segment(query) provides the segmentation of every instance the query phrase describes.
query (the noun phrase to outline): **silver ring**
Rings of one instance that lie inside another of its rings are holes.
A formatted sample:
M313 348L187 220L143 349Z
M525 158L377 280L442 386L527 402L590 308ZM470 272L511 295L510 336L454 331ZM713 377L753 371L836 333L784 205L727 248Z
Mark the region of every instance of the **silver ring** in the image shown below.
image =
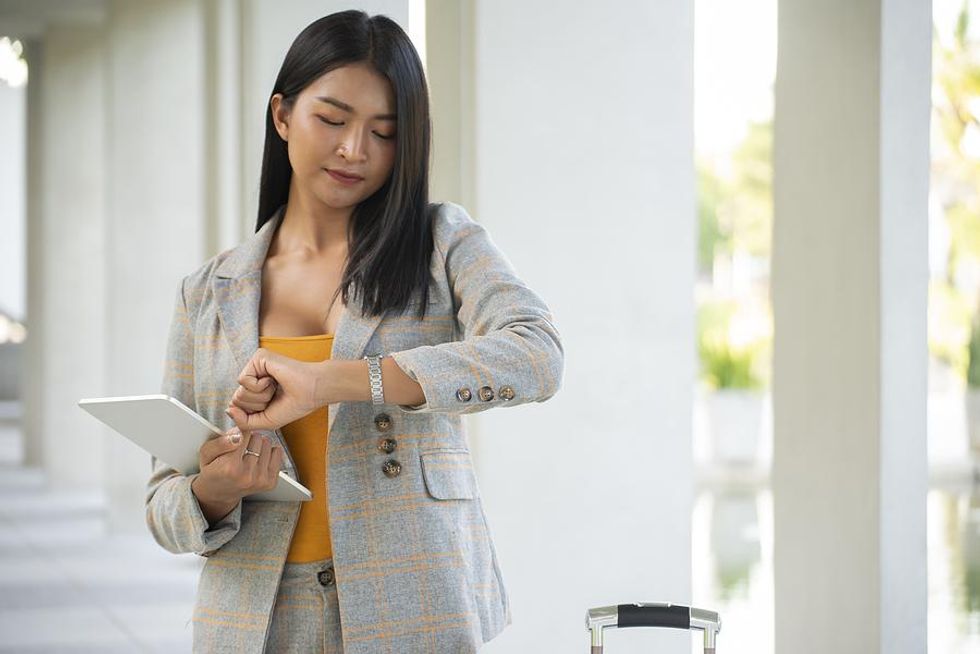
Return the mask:
M245 450L245 454L248 455L252 455L258 457L260 457L260 453L252 451L246 448Z

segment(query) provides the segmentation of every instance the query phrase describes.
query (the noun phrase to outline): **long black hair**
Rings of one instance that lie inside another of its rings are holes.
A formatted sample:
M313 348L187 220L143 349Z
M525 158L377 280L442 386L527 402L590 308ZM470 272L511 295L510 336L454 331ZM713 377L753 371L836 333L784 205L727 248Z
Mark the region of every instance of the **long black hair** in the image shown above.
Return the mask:
M354 208L349 225L347 263L338 289L346 305L354 293L360 298L361 313L376 316L388 310L404 311L415 296L419 299L419 319L424 316L429 294L430 262L433 246L428 190L430 139L431 130L427 82L418 52L398 23L383 15L370 16L359 9L332 13L309 24L296 38L286 54L267 103L265 136L256 231L287 201L292 173L286 142L279 137L272 118L271 97L282 92L284 105L290 106L303 89L330 70L353 63L367 62L389 81L394 91L397 113L395 155L392 173L384 185Z

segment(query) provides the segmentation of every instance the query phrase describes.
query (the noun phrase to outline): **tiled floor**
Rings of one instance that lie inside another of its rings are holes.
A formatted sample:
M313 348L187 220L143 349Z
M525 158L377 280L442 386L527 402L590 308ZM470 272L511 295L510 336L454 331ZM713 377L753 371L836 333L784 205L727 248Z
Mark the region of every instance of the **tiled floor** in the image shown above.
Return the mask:
M191 652L191 618L198 575L205 559L194 554L174 555L162 549L147 532L108 536L105 524L105 498L99 494L49 490L41 473L20 465L20 435L11 406L0 407L0 654L155 652Z

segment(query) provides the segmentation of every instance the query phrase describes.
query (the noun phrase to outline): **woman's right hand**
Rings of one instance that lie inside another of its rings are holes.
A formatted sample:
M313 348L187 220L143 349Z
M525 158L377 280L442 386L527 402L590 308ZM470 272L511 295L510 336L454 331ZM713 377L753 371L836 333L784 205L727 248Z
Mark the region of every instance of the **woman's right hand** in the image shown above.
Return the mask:
M191 485L200 502L235 505L245 495L275 489L283 459L282 448L272 445L270 439L260 434L249 431L243 432L236 426L226 431L224 436L207 440L199 449L199 475ZM249 451L260 453L258 457L245 453L247 443Z

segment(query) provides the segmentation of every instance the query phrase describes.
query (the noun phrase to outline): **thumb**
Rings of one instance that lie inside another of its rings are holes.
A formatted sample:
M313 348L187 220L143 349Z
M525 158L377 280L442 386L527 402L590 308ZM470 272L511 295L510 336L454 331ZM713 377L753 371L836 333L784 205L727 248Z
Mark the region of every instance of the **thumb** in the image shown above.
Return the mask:
M226 436L225 440L225 450L230 451L241 447L245 436L239 427L236 426L225 432Z
M265 412L247 413L237 406L233 405L226 409L226 414L233 419L238 427L244 432L248 432L259 429L265 429L269 430L274 429L265 416Z

